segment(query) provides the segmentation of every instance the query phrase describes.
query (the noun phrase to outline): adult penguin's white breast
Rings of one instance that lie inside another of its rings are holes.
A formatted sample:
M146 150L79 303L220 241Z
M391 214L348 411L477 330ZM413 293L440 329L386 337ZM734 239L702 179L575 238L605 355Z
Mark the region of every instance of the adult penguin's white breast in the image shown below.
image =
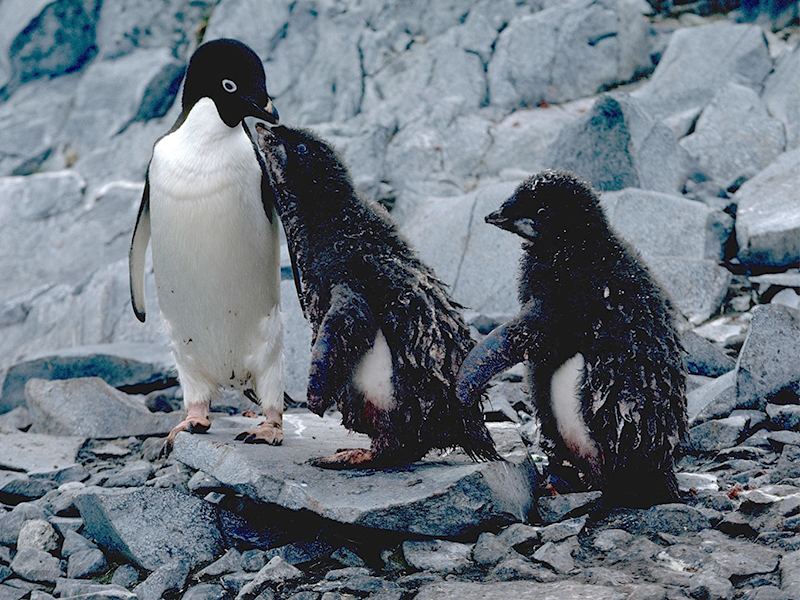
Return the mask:
M210 99L200 99L192 109L182 125L156 144L149 172L154 270L161 311L168 325L175 350L204 377L243 385L257 365L265 339L281 334L279 307L280 280L278 219L274 214L271 223L266 216L261 195L261 170L250 138L242 127L229 128L219 118L216 107Z

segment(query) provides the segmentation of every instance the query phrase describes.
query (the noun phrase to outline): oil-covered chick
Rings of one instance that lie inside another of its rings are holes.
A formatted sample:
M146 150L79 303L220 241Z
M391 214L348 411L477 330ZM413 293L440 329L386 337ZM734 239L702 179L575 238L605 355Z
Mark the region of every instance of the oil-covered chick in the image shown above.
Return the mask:
M400 234L384 208L359 197L344 164L329 145L307 132L284 127L259 128L259 145L276 191L281 219L295 260L295 274L300 301L313 332L312 353L307 396L309 409L320 415L335 402L348 429L367 434L372 439L370 449L349 449L313 461L318 466L329 468L380 468L402 465L422 458L430 449L460 447L474 459L499 459L483 419L479 393L462 405L455 397L455 379L460 365L474 344L455 303L430 268L423 264Z
M581 470L583 478L590 486L602 489L604 506L645 506L679 499L674 467L675 453L686 432L685 376L681 345L675 328L671 304L636 253L611 231L598 199L588 184L568 172L546 171L525 180L499 210L485 217L487 222L521 236L524 240L519 281L520 314L492 332L468 355L459 372L457 392L462 404L477 396L493 376L518 363L525 361L545 444L554 468L566 461Z

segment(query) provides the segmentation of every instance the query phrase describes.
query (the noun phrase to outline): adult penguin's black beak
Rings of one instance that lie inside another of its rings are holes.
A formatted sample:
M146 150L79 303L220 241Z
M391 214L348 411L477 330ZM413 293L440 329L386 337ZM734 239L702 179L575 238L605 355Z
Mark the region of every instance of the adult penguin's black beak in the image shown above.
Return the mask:
M279 115L271 98L268 98L266 106L262 107L258 106L255 101L251 101L251 103L253 110L252 116L259 118L273 125L277 125L279 122Z

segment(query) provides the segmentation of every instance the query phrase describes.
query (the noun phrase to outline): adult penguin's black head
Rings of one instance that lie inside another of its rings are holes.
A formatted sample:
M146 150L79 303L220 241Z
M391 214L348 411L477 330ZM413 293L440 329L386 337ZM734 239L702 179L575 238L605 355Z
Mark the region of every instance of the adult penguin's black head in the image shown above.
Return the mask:
M197 101L205 97L210 98L216 105L220 118L230 127L234 127L242 122L245 117L250 116L262 119L272 124L278 124L278 114L267 92L263 64L253 50L239 41L228 39L219 39L202 44L192 56L187 71L182 100L183 113L188 113Z
M530 177L517 188L512 196L496 211L485 217L486 222L519 235L527 240L538 244L564 238L570 232L576 233L604 222L604 217L598 200L589 184L570 172L547 170Z

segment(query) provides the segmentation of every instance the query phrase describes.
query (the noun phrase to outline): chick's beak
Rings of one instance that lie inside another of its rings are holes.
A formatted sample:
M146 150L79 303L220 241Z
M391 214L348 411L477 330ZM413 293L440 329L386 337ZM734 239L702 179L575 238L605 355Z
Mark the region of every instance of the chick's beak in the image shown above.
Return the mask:
M502 210L498 210L491 213L485 217L485 222L489 224L494 225L503 229L507 229L512 221L508 217L503 214Z

